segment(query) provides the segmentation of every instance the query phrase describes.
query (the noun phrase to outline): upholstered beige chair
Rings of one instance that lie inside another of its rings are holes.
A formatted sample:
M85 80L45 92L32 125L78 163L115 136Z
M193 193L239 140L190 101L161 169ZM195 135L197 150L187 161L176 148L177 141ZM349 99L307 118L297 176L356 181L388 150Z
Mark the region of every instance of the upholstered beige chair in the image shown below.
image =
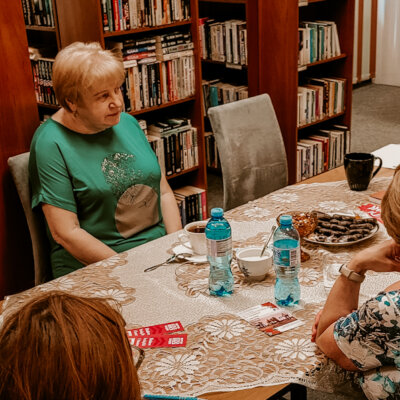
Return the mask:
M8 163L13 178L24 210L31 238L32 244L34 263L35 285L40 284L52 279L50 260L50 248L48 239L46 233L44 217L40 209L33 211L31 207L31 200L29 182L29 174L28 170L29 158L29 151L9 158Z
M263 94L254 97L210 108L208 114L215 137L220 158L223 178L224 204L224 209L228 210L288 185L288 176L286 154L283 139L271 100L268 94Z

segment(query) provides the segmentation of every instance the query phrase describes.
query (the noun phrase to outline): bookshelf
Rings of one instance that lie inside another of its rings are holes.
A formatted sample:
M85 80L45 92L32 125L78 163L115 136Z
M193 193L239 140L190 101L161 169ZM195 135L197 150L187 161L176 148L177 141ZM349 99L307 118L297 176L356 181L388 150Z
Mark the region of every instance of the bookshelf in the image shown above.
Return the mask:
M299 7L298 0L199 0L200 17L209 16L216 19L223 20L234 18L245 20L247 25L248 66L239 71L233 71L225 67L224 63L212 61L202 61L203 77L223 76L228 79L241 73L240 78L247 81L250 96L267 92L271 97L284 139L289 169L289 183L296 183L296 171L297 141L308 136L313 128L323 128L330 123L345 125L350 128L351 120L351 107L354 19L354 0L309 0L307 5ZM313 77L333 76L347 79L345 94L345 108L343 112L297 127L297 88L308 76ZM307 64L301 71L298 67L299 37L298 29L300 21L327 20L336 22L342 54L337 56Z
M76 41L82 41L86 42L98 40L97 19L97 13L93 13L94 0L83 1L75 0L69 0L68 2L61 0L43 0L42 2L34 2L36 6L40 3L44 6L45 11L36 10L37 15L52 15L47 22L45 17L39 17L36 21L34 15L35 11L27 7L32 7L33 2L26 0L19 0L22 2L28 45L32 47L37 47L44 50L43 57L53 59L59 50ZM45 114L53 114L59 107L53 104L50 104L42 99L38 99L37 103L41 120ZM45 23L51 26L43 25Z
M299 7L297 0L282 0L278 2L271 0L264 0L259 3L260 8L259 13L262 24L260 28L261 37L271 39L262 41L262 50L259 54L259 63L265 71L259 75L259 87L260 93L265 92L269 93L273 102L284 140L287 154L289 173L289 183L296 183L296 149L298 139L307 138L313 128L324 128L331 123L345 125L351 128L352 70L353 62L354 0L309 0L308 5ZM347 79L345 94L345 107L344 111L333 116L298 127L297 122L297 88L308 76L316 77L333 76ZM335 21L338 31L341 52L339 56L309 64L305 70L298 71L298 29L300 21L312 21L323 20Z
M259 94L258 81L259 68L258 59L258 26L259 20L257 15L258 9L258 0L199 0L199 17L204 20L205 27L204 28L205 35L202 40L207 41L210 34L211 23L216 22L223 22L233 20L244 21L246 29L247 64L240 60L238 64L234 64L226 57L227 51L225 54L225 61L219 61L211 58L210 51L210 44L202 46L208 47L207 53L207 58L202 57L202 79L210 82L220 79L220 83L227 83L237 87L246 86L247 90L246 96L253 96ZM205 132L206 130L209 141L205 143L208 149L208 170L215 172L220 173L220 166L219 162L216 158L217 151L213 137L211 127L208 118L204 113ZM209 102L207 99L205 105L206 110ZM243 97L235 93L238 99Z

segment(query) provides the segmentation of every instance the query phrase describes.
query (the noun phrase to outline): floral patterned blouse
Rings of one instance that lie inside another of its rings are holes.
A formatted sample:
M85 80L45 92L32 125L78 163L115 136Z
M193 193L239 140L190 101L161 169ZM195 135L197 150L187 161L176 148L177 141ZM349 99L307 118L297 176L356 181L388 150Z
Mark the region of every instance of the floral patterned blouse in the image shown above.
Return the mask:
M367 301L357 310L345 317L340 318L336 323L334 329L334 336L339 348L360 370L365 371L360 380L360 384L368 400L383 399L389 400L400 399L400 291L380 292L376 297Z

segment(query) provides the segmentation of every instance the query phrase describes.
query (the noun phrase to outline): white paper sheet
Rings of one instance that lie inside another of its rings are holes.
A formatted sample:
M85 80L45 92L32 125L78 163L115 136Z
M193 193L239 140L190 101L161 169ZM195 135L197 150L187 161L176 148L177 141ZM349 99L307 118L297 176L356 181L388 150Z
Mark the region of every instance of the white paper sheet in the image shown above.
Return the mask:
M395 169L400 163L400 144L389 144L379 149L375 150L372 154L381 158L383 162L382 167L386 168ZM379 161L377 160L376 160L374 165L378 165Z

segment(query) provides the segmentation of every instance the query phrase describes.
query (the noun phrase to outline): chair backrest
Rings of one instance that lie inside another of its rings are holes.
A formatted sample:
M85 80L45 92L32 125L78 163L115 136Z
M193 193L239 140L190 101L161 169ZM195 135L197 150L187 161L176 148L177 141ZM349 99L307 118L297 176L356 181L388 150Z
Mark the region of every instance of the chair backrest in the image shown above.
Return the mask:
M24 210L31 238L34 262L35 285L40 284L52 279L50 259L50 247L46 232L44 216L39 206L34 212L31 207L31 198L29 182L29 172L28 168L29 162L29 151L9 158L8 163L19 196Z
M286 154L281 132L270 97L266 93L254 97L210 108L208 113L219 153L223 178L224 200L224 209L228 210L288 185L288 175Z

